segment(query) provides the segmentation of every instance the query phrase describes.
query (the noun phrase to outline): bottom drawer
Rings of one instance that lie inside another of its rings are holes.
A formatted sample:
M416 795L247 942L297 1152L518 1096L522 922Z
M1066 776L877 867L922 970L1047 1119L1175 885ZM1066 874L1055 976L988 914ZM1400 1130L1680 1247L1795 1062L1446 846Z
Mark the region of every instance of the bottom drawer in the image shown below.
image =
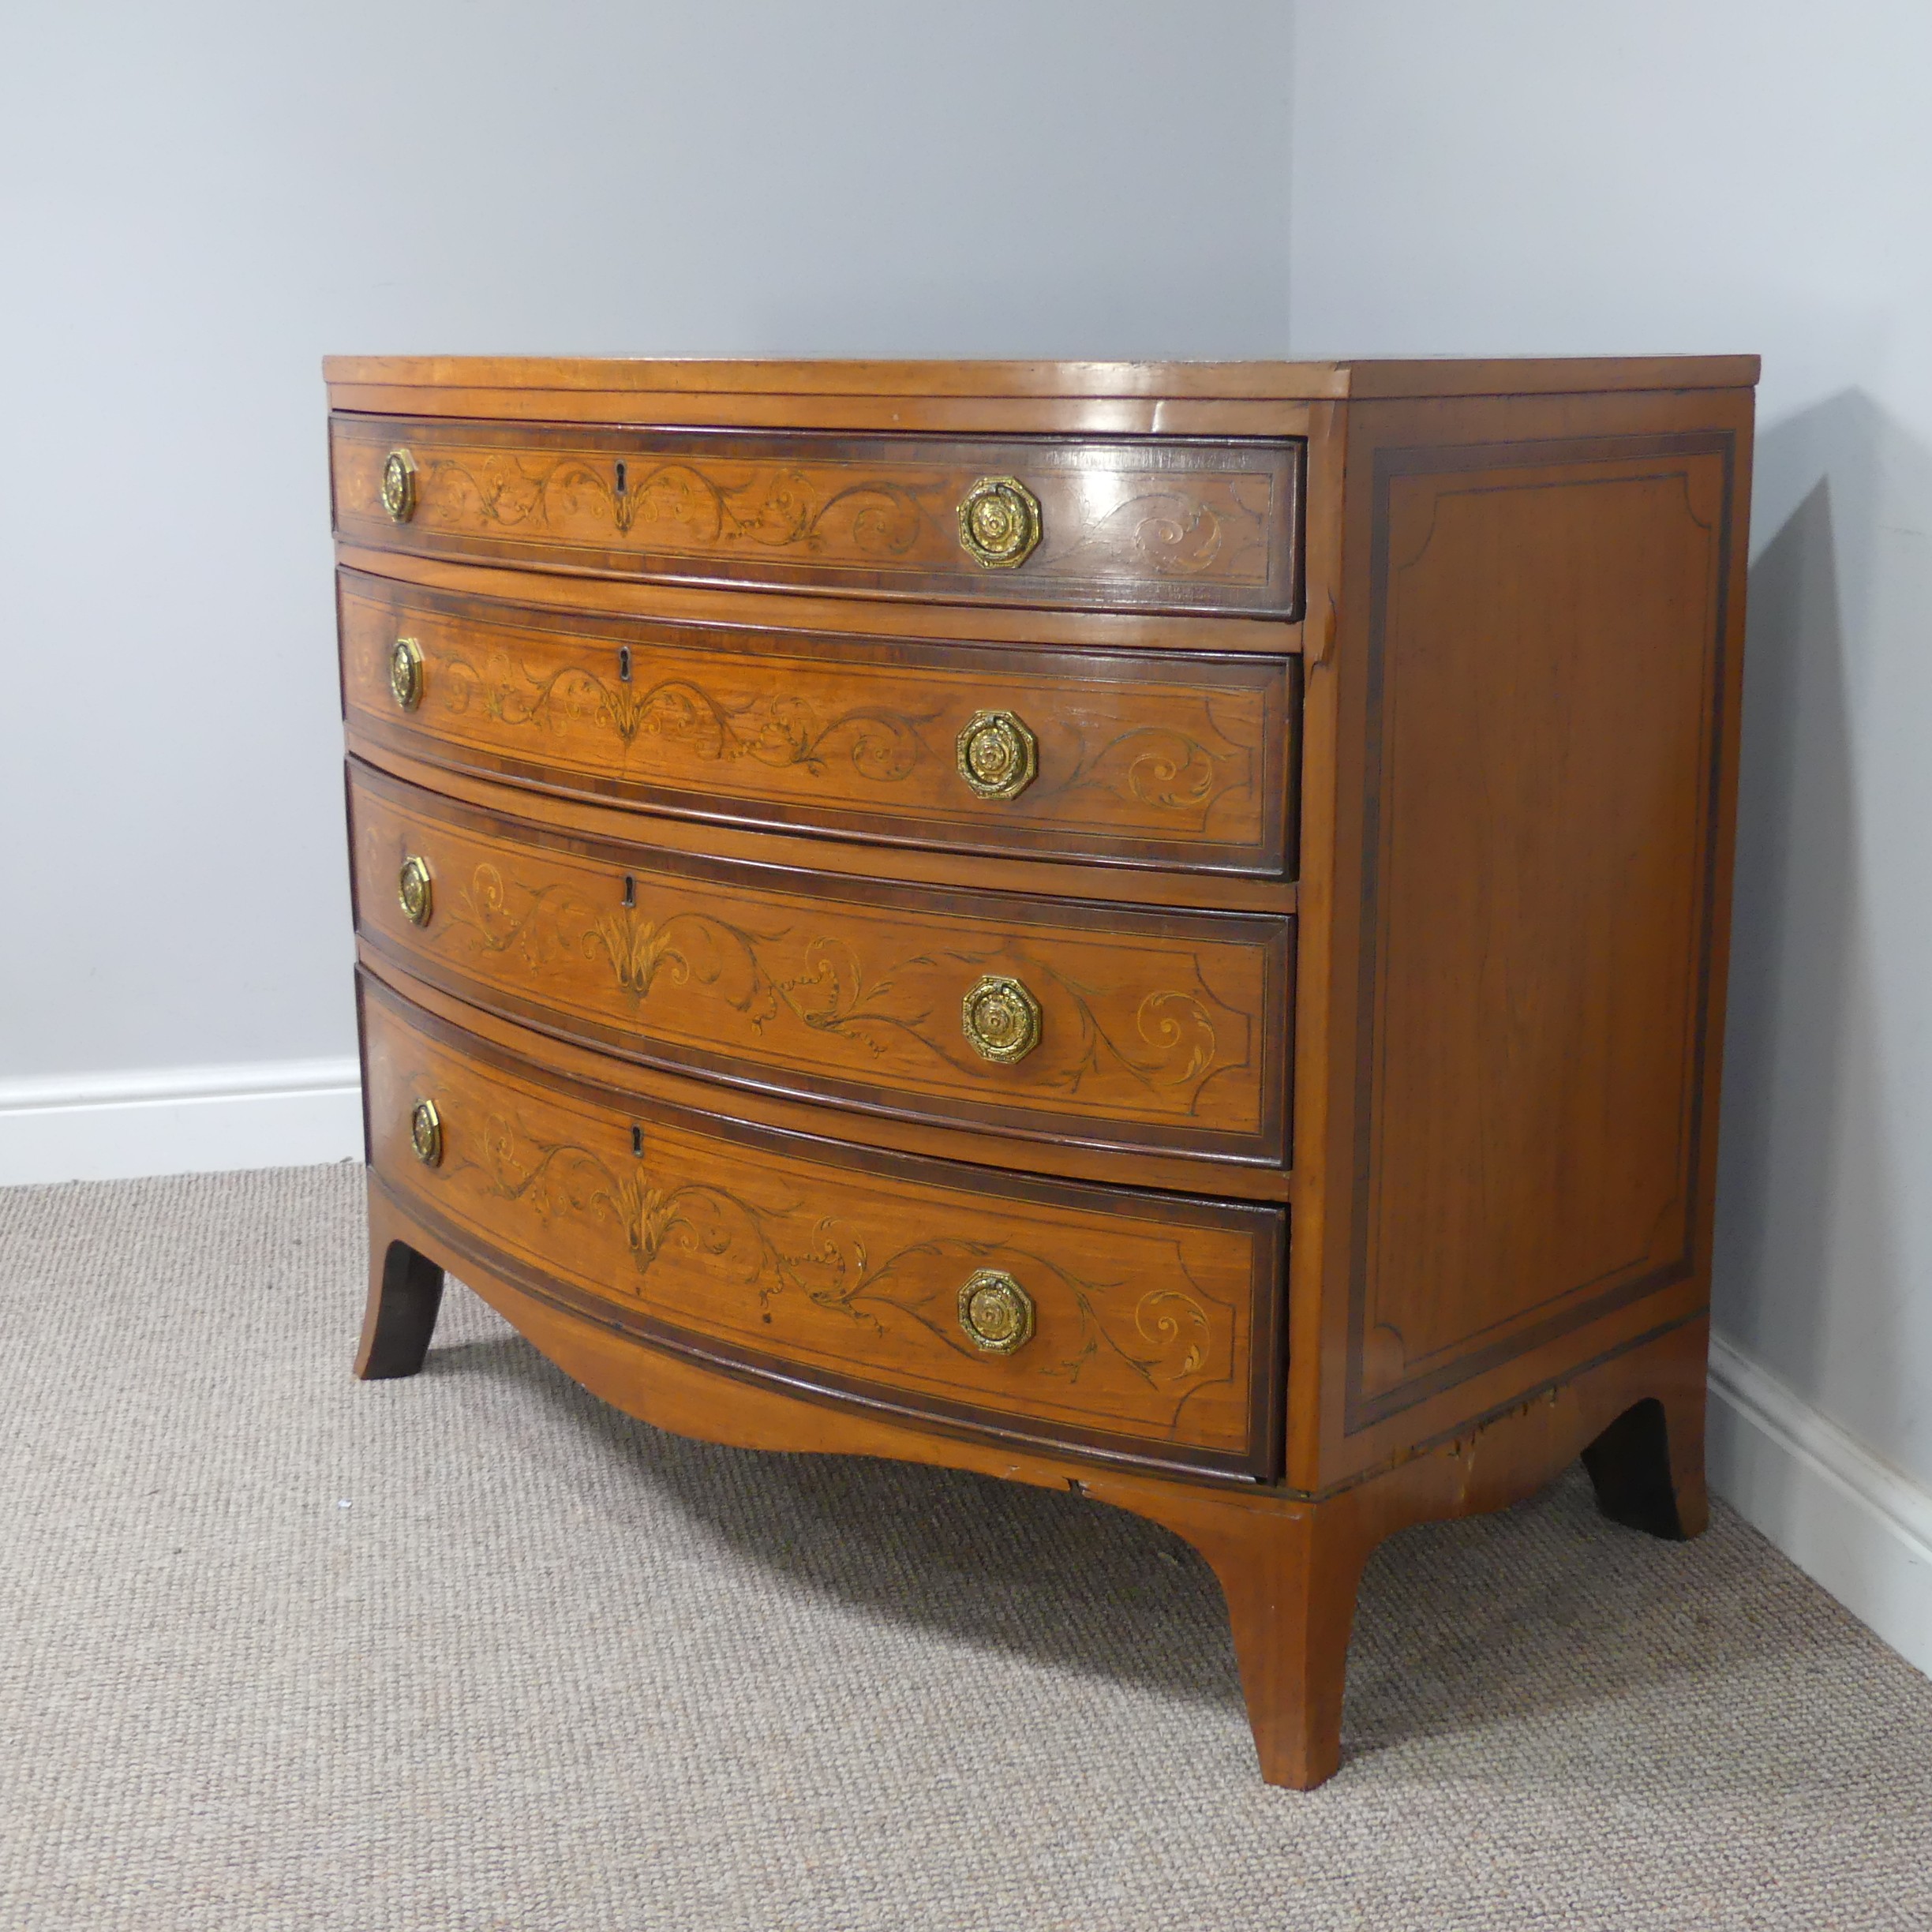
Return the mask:
M362 1005L371 1159L380 1178L451 1243L619 1326L733 1368L865 1403L1119 1458L1265 1478L1279 1466L1279 1313L1286 1233L1282 1210L1061 1182L799 1137L626 1094L619 1063L593 1084L456 1029L365 975ZM724 1096L694 1084L695 1101Z

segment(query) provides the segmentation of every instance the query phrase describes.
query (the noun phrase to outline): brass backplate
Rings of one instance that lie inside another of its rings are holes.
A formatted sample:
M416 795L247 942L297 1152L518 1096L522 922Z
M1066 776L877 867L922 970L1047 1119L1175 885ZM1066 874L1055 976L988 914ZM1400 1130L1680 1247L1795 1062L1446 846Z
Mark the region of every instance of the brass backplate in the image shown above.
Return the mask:
M422 1099L417 1102L412 1110L410 1123L411 1146L417 1157L426 1166L435 1166L440 1163L443 1151L443 1134L440 1114L432 1100Z
M403 859L398 876L398 900L406 917L417 926L426 926L430 919L433 903L433 889L430 871L425 861L417 856L410 855Z
M1039 1044L1043 1018L1038 1001L1020 980L1006 975L987 975L979 979L963 998L961 1020L962 1031L968 1043L983 1059L1008 1065L1022 1059Z
M958 1303L960 1326L975 1346L989 1354L1011 1354L1024 1344L1035 1331L1034 1302L1014 1276L1003 1270L984 1269L975 1271L960 1288Z
M1043 532L1041 507L1036 496L1016 477L1003 476L979 478L957 506L960 545L977 562L987 568L1013 568L1022 564L1039 542Z
M416 506L416 464L408 449L398 448L389 452L381 472L380 495L383 507L393 521L400 523L409 522Z
M391 693L399 709L410 713L420 706L425 688L425 664L421 648L414 638L399 637L392 646L389 658L389 673Z
M1015 713L1001 710L976 712L960 730L957 743L958 770L968 787L979 796L990 799L1009 799L1021 793L1037 775L1038 745L1032 732Z

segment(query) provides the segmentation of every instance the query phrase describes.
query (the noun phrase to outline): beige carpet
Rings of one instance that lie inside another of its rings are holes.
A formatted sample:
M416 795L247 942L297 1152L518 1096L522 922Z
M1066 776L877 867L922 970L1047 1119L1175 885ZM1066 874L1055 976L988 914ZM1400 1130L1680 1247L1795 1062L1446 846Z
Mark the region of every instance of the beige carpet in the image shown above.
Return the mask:
M347 1372L363 1284L358 1170L335 1168L0 1193L0 1926L170 1928L605 1928L1069 1929L1892 1927L1932 1925L1932 1689L1728 1513L1694 1545L1667 1547L1601 1523L1575 1481L1509 1515L1398 1537L1371 1568L1357 1631L1343 1771L1310 1797L1268 1791L1255 1777L1218 1591L1193 1555L1154 1527L1088 1502L936 1471L730 1451L670 1439L605 1410L553 1371L471 1296L455 1291L423 1376L363 1387Z

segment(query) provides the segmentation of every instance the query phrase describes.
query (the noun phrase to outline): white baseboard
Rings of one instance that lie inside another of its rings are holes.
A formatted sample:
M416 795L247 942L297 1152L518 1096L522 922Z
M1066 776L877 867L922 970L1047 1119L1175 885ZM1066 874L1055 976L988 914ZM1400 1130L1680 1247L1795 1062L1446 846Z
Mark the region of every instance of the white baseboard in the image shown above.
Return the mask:
M184 1068L0 1082L0 1185L118 1178L316 1163L362 1156L359 1065L346 1058Z
M1770 1541L1920 1671L1932 1676L1932 1492L1882 1460L1732 1345L1714 1335L1711 1342L1709 1467L1713 1487Z

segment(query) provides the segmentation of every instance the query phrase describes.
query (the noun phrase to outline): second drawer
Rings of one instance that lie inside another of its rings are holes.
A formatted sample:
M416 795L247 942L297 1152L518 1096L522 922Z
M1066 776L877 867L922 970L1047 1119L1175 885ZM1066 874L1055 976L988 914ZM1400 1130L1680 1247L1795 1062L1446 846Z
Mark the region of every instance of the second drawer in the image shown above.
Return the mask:
M649 1063L878 1113L1082 1142L1279 1163L1286 1160L1293 920L1270 915L1172 912L993 893L972 896L796 869L720 860L594 837L457 803L352 762L350 803L358 930L372 949L461 998Z
M1050 650L560 612L343 571L339 578L343 700L358 736L408 755L479 774L695 816L901 842L1282 876L1291 869L1290 814L1297 763L1298 660L1209 653Z

